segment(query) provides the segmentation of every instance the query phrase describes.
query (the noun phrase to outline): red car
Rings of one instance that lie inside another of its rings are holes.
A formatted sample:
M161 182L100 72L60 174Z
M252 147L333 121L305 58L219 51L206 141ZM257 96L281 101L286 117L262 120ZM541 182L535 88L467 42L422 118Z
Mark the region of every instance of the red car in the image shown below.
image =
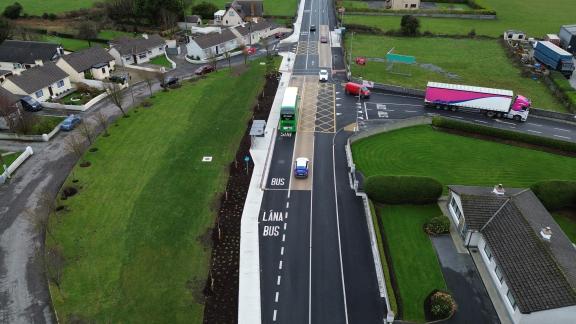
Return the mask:
M254 47L249 46L247 47L246 48L246 52L249 54L247 55L252 55L256 53L257 51L258 50Z
M366 60L367 62L366 58L362 57L356 57L355 59L355 63L359 65L366 65Z
M345 93L349 95L358 96L362 98L369 98L370 96L370 92L367 87L363 85L351 82L347 82L345 86Z
M197 69L196 69L194 73L197 75L203 75L214 71L215 70L213 66L209 65L205 65L203 66L202 66Z

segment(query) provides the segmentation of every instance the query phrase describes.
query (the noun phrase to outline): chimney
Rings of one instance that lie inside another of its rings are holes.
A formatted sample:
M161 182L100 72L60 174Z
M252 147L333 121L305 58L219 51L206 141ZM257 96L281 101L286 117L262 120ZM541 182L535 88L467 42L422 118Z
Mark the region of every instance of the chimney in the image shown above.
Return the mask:
M505 189L504 189L502 184L497 184L499 185L494 186L494 188L492 192L497 195L504 195L505 193Z
M35 60L35 65L37 66L41 66L39 67L43 66L43 61L41 60Z
M550 227L546 227L541 229L540 234L545 241L549 242L551 238L552 234L552 231Z
M144 33L143 32L142 36L144 39L148 39L148 34Z

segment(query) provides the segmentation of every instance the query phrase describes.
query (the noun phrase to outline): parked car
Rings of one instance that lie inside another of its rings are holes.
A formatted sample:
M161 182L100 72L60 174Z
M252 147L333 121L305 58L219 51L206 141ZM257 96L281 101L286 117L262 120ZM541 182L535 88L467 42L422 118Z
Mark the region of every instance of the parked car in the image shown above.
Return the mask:
M257 49L256 48L251 46L247 46L246 49L248 55L252 55L256 53L257 51Z
M307 178L309 173L309 166L310 162L308 158L302 157L298 157L295 162L294 175L297 178Z
M328 71L324 69L323 69L319 71L319 80L320 82L324 82L328 81Z
M202 66L197 69L196 69L194 73L197 75L203 75L214 71L215 70L213 66L209 65L205 65L203 66Z
M169 88L177 86L179 84L179 80L177 77L171 76L167 76L169 77L164 78L163 82L162 87L167 88Z
M118 75L113 75L109 77L109 81L116 83L122 84L126 83L129 79L129 78L128 74L116 74Z
M347 82L345 86L345 93L351 95L355 96L359 96L362 98L369 98L370 96L370 92L366 86L359 84L351 82Z
M33 97L29 96L25 96L20 99L20 100L24 110L34 112L42 110L43 106L36 100Z
M316 26L314 25L310 25L310 31L312 32L316 31Z
M275 34L275 38L279 39L280 38L284 37L285 33L279 32Z
M327 43L328 41L327 37L323 35L323 36L320 37L320 42L323 43Z
M77 125L81 123L81 119L79 116L75 115L69 115L60 125L60 130L65 131L70 131L74 129Z

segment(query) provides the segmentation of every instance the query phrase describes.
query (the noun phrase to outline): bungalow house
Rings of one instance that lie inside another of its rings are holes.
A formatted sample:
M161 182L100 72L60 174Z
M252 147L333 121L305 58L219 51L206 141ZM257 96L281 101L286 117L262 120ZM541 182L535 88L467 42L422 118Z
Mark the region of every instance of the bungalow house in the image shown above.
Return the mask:
M8 71L23 70L37 65L37 61L55 61L59 56L64 55L64 52L62 46L53 43L29 41L11 40L6 40L0 44L0 70Z
M420 5L420 0L386 0L385 4L387 9L396 10L414 10L419 9Z
M531 190L514 188L505 189L499 185L494 188L462 186L449 186L449 197L448 208L450 216L466 246L479 251L482 267L487 269L489 275L483 284L493 286L498 292L498 302L503 304L512 322L516 324L545 323L566 324L576 322L576 249L549 213Z
M225 6L225 13L221 19L221 24L225 26L234 26L238 25L243 22L247 22L259 18L263 16L263 0L236 0Z
M3 88L16 95L24 96L28 95L34 98L39 102L43 102L51 98L65 93L72 89L69 76L53 62L48 61L46 62L39 62L37 66L28 69L23 71L15 71L13 75L7 78L1 85Z
M188 56L194 58L198 57L204 60L209 58L212 56L217 56L233 50L239 46L237 35L228 29L223 29L218 33L210 33L193 38L186 44L187 48Z
M191 15L189 16L185 16L183 21L177 23L178 27L182 30L192 30L193 27L197 27L202 25L202 20L200 16L196 15Z
M217 25L221 25L223 20L224 15L226 14L226 10L219 10L214 13L214 24Z
M274 25L263 19L261 19L256 22L250 22L244 23L234 28L241 36L242 42L246 45L256 44L263 38L270 37L273 33L271 31Z
M143 34L142 37L133 38L131 37L121 37L110 42L110 48L109 52L115 59L117 64L125 65L146 63L153 58L161 55L165 55L165 51L166 43L164 39L158 35L151 35Z
M56 65L66 72L69 75L72 82L79 82L86 79L102 80L110 77L110 72L114 69L115 63L115 59L104 49L100 47L93 47L79 51L60 57L56 63Z

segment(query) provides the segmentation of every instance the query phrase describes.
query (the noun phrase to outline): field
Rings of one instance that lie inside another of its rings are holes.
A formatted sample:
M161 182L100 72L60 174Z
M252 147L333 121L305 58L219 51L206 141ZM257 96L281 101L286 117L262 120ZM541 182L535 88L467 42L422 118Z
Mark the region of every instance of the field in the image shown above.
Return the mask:
M182 88L156 94L151 107L134 110L128 118L121 118L110 127L110 137L99 137L93 146L99 149L95 153L86 152L85 158L92 163L88 168L76 167L64 185L78 187L78 195L58 202L66 206L66 211L59 212L52 218L47 237L48 255L63 255L65 262L59 286L51 282L53 301L61 322L70 322L74 318L89 322L132 323L201 323L203 315L203 289L209 268L211 229L214 223L216 194L223 191L227 178L228 165L232 160L251 114L250 107L264 83L264 67L255 62L250 69L240 75L231 75L228 70L221 70L196 83L183 82ZM203 156L213 156L212 163L201 162ZM212 91L216 86L220 91Z
M489 20L460 19L446 18L429 18L419 17L421 24L421 31L429 31L439 34L453 34L464 35L474 28L478 35L501 36L506 29L518 29L528 33L530 37L542 37L548 33L558 33L561 25L575 23L574 6L574 0L557 0L546 2L534 0L510 0L506 1L496 0L477 0L477 2L497 11L497 20ZM352 15L346 15L344 19L345 24L356 24L374 26L384 30L399 29L401 17L397 16L392 17Z
M44 13L58 13L84 8L89 8L98 0L53 0L49 1L41 0L17 0L23 6L24 12L33 15L41 16ZM7 6L12 4L16 1L12 0L0 0L0 10L2 10Z
M507 187L528 187L537 181L553 179L576 180L576 159L540 151L450 134L434 130L429 126L417 126L377 135L361 140L353 144L352 149L355 162L359 170L366 176L381 174L386 175L410 175L434 177L444 185L455 184L467 185L490 186L500 183Z
M54 43L61 44L66 51L72 51L72 52L88 48L90 44L88 41L79 39L67 38L49 35L44 35L41 40ZM103 47L106 45L101 43L91 42L91 46L99 46Z
M514 66L499 43L495 40L482 40L435 38L408 38L364 35L356 34L352 37L348 34L347 41L348 47L352 41L352 57L361 56L384 58L389 49L394 48L394 53L415 56L417 64L411 66L397 63L394 67L394 72L411 73L411 76L390 73L387 69L388 63L368 62L366 66L352 65L352 72L354 76L361 76L367 80L424 89L428 80L432 81L476 85L507 89L523 94L532 99L533 107L557 111L565 111L564 107L552 95L542 82L522 77L519 69ZM447 55L446 48L450 48L450 55Z
M264 12L265 15L276 16L285 16L292 17L296 15L296 11L298 6L298 0L263 0ZM225 4L232 2L228 0L206 0L206 1L214 4L220 9L224 9ZM197 4L201 2L200 0L199 2L193 4Z
M424 308L423 306L426 296L435 289L446 290L446 286L435 251L428 236L423 230L423 225L433 217L441 215L439 208L435 205L423 206L397 205L384 207L378 209L382 222L384 234L387 238L395 274L403 307L403 320L415 322L425 322Z

